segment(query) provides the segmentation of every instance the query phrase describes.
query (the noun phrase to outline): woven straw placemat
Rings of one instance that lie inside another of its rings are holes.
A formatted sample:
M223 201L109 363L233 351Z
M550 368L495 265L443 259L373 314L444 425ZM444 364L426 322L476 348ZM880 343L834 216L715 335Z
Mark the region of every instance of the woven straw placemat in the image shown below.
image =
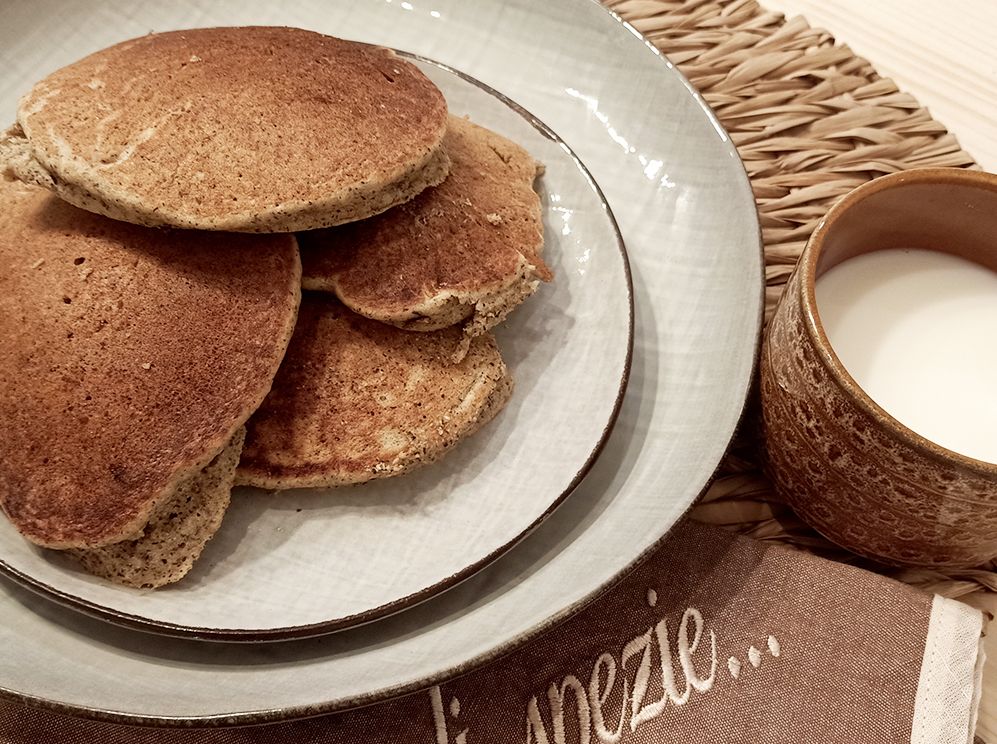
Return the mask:
M805 20L767 11L754 0L604 0L605 5L648 37L679 68L710 104L736 144L751 181L763 232L766 284L766 323L771 316L785 284L815 225L835 201L866 180L904 169L936 166L978 168L953 135L912 97L823 30L811 28ZM755 391L739 436L716 481L692 513L694 517L758 539L777 541L836 560L855 564L948 597L961 598L991 611L997 606L997 561L971 570L898 569L877 565L842 550L799 521L780 499L761 469L757 432L758 398ZM978 734L997 742L997 674L987 670Z

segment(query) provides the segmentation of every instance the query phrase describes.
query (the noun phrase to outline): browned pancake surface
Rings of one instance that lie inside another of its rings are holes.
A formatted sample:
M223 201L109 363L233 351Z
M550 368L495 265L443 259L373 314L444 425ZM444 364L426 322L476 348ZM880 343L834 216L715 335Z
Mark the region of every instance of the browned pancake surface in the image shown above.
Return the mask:
M100 548L70 550L73 556L86 571L118 584L139 588L157 588L180 580L189 572L207 544L219 528L230 501L231 491L246 431L240 428L232 440L206 468L181 481L172 495L157 506L139 539L122 541Z
M34 187L0 180L0 429L0 505L27 539L52 547L95 547L138 536L156 505L169 496L179 480L207 466L266 395L292 332L299 298L300 262L292 236L252 236L139 228L81 211Z
M355 315L329 295L305 293L292 342L269 395L247 425L247 436L236 482L274 489L342 485L395 475L431 461L495 415L508 399L512 384L490 333L474 339L465 358L456 365L449 358L461 334L458 329L415 334Z
M464 320L479 310L505 312L532 292L537 278L549 280L552 274L542 260L543 241L540 199L532 187L540 166L521 146L465 119L451 116L444 144L451 160L450 176L440 185L427 190L410 202L367 221L300 235L304 287L335 292L351 309L363 315L414 330L433 330ZM497 307L489 307L489 298L497 299ZM485 322L481 330L494 324Z
M415 66L388 50L289 27L206 28L152 34L102 50L58 71L38 83L21 101L17 117L34 157L11 168L20 176L53 188L80 207L145 225L167 224L205 229L284 231L315 228L369 216L409 198L445 177L448 165L440 147L446 124L446 104L441 93Z

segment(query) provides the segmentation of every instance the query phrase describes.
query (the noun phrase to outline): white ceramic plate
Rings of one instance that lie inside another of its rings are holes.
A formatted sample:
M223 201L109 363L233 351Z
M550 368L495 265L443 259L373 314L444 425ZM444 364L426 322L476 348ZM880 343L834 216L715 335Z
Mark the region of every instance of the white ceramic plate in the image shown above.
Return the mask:
M437 463L408 476L342 489L312 489L278 493L238 488L222 526L188 576L179 583L153 592L122 588L86 574L60 552L42 550L22 539L8 521L0 518L0 567L46 595L119 623L174 635L246 641L314 635L374 620L424 600L463 579L497 557L542 520L582 479L609 433L622 399L630 363L633 312L629 269L615 222L591 178L570 151L542 124L486 88L434 63L416 61L443 92L452 114L465 115L519 143L546 166L538 185L544 209L546 260L555 273L555 282L544 286L496 330L499 347L516 383L512 399L496 420Z
M6 74L0 86L0 110L12 112L16 96L31 80L91 49L150 30L216 24L283 23L408 49L465 71L522 104L558 132L593 172L618 220L629 251L637 306L634 357L629 387L615 430L588 477L563 505L518 546L464 583L411 609L367 625L319 638L274 644L218 644L165 638L117 627L49 603L9 582L0 582L0 683L8 696L94 716L148 723L243 723L306 715L363 704L431 684L490 659L531 637L579 607L657 544L706 485L729 443L747 395L761 321L762 263L754 201L736 151L710 112L682 77L633 31L590 0L357 0L353 2L244 0L65 4L59 0L4 4L0 10L0 52Z

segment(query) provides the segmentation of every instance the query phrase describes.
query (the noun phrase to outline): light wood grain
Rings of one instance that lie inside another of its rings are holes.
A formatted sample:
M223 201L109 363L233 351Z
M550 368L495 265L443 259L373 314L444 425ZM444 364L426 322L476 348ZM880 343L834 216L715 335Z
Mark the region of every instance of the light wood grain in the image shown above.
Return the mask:
M894 78L902 90L912 94L942 123L957 136L961 144L987 171L997 171L997 47L992 38L997 28L997 2L990 0L856 0L761 0L767 8L792 16L803 15L811 25L826 28L842 43L848 44L856 54L869 59L883 76Z

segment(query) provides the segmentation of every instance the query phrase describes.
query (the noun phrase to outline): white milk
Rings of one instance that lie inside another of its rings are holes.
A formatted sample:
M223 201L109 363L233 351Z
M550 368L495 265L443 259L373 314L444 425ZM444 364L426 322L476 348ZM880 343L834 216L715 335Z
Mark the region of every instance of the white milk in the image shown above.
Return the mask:
M851 376L881 407L906 426L943 447L988 462L997 463L997 273L960 258L924 250L884 250L849 259L822 275L816 283L817 310L832 347Z

